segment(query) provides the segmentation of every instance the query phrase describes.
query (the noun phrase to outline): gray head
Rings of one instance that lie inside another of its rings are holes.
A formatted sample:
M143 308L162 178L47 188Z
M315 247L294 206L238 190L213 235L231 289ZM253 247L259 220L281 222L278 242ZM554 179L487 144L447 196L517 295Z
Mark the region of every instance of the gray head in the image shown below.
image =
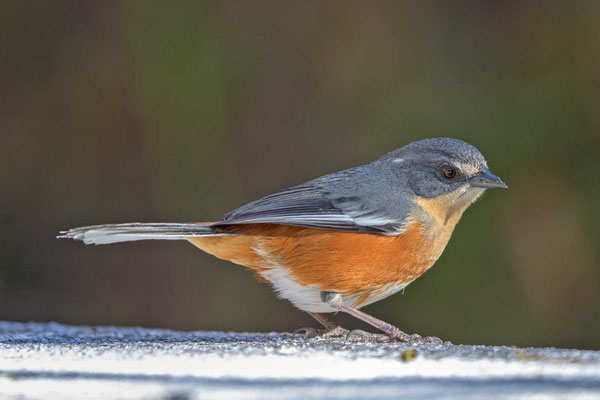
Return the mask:
M433 198L459 191L463 194L472 194L473 201L482 193L485 188L504 188L508 187L498 177L490 172L485 159L477 148L461 140L449 138L433 138L416 141L383 156L380 160L394 164L408 174L408 184L417 196L427 198Z

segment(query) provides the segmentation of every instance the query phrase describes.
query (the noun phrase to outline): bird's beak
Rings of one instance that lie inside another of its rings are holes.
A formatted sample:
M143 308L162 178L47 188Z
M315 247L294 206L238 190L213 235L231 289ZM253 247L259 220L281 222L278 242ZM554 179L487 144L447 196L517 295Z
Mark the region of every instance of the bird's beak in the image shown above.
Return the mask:
M480 174L468 180L469 184L474 187L491 188L509 188L499 177L492 173L488 168L482 167Z

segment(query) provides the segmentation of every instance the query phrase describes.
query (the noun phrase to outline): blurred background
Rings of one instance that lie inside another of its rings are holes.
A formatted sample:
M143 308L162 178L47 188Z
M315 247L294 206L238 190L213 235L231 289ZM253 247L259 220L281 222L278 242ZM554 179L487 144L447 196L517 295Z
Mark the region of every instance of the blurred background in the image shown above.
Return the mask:
M204 254L185 242L141 242L95 247L55 239L58 230L98 223L209 221L246 202L326 173L365 163L409 142L426 137L449 136L464 139L481 149L491 168L511 186L508 191L492 191L466 212L447 248L435 267L401 293L364 309L410 332L437 336L459 343L599 348L600 339L600 1L527 2L349 1L170 2L152 1L0 1L0 319L54 321L71 324L113 324L195 330L290 331L316 322L272 294L268 286L256 283L243 268ZM362 327L353 319L337 316L347 327Z

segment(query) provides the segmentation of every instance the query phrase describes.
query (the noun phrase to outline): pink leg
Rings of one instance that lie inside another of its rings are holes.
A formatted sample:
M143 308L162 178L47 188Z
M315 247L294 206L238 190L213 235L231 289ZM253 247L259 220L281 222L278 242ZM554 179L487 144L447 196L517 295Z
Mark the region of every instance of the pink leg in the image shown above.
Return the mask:
M329 292L321 292L321 298L324 302L333 307L354 317L363 321L384 332L391 337L398 340L406 342L415 342L442 343L441 339L434 337L426 337L424 338L417 334L410 335L402 331L398 328L386 322L376 318L357 309L344 305L342 301L342 297L339 293Z

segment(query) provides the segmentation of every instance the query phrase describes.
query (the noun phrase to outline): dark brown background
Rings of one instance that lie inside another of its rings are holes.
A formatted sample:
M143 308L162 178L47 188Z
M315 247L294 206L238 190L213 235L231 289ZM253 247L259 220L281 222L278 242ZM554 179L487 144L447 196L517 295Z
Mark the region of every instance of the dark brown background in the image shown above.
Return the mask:
M54 321L75 324L114 324L206 330L289 330L313 322L289 304L274 297L267 286L256 284L243 268L217 260L182 242L146 242L94 247L53 239L60 229L87 224L138 221L211 221L233 208L268 193L332 171L364 163L410 141L426 137L451 136L469 141L485 153L491 168L511 186L508 191L491 191L465 214L438 265L405 291L365 310L408 330L432 334L460 343L573 346L587 348L600 347L600 133L600 3L596 1L495 2L460 2L242 1L220 2L0 1L0 223L0 319ZM343 317L348 326L360 326Z

